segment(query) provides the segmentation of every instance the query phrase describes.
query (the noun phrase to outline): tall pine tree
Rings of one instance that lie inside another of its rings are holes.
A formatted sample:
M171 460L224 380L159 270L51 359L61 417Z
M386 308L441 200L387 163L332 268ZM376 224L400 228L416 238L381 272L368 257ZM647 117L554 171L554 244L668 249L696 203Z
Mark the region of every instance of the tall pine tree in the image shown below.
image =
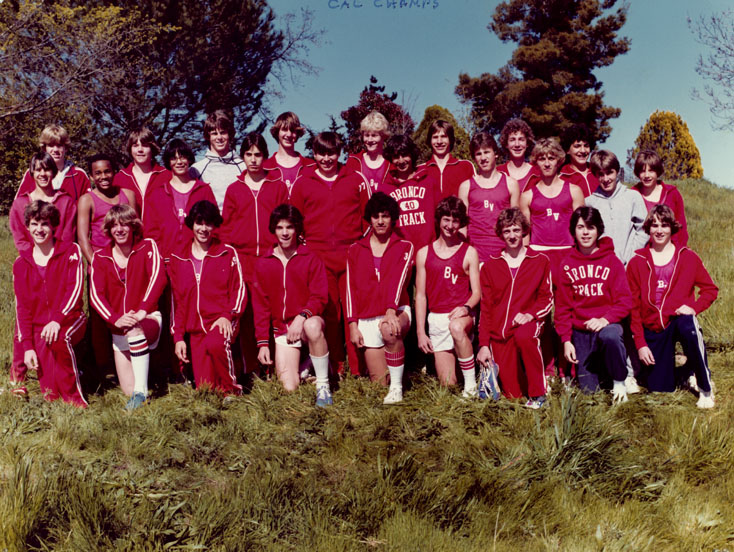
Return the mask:
M471 116L476 127L496 133L500 131L505 122L514 117L520 117L530 124L537 136L556 136L573 123L585 123L599 142L604 142L611 130L608 120L620 116L620 109L605 105L603 101L602 83L592 74L595 69L610 65L618 55L627 53L630 42L617 34L625 22L628 6L624 1L614 10L617 0L509 0L498 5L488 28L504 42L518 43L510 61L495 74L486 73L477 78L461 73L456 91L462 102L471 104Z

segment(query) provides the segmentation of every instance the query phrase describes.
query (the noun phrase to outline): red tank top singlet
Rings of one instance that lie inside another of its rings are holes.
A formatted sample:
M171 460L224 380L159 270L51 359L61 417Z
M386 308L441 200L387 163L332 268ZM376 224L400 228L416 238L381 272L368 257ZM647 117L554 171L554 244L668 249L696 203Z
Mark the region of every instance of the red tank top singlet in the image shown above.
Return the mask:
M104 248L111 244L111 239L104 235L102 228L105 216L111 207L115 205L108 203L100 198L92 191L91 195L94 207L93 216L90 222L90 244L94 251ZM117 205L124 205L129 204L127 196L120 190L119 192Z
M497 256L505 246L504 241L495 234L495 225L500 211L510 207L510 193L508 188L506 175L502 174L496 186L488 189L480 186L472 176L470 180L468 199L469 204L468 211L470 222L468 229L468 234L471 244L477 249L480 262L486 262L492 256Z
M557 247L574 246L574 241L569 230L570 220L573 210L573 201L570 190L570 183L564 180L560 193L555 197L549 198L542 194L536 187L531 190L533 195L530 203L531 245Z
M426 271L426 294L429 311L435 313L450 313L454 308L464 305L471 296L471 291L469 275L463 270L463 263L469 244L464 242L452 256L447 259L442 259L435 254L433 242L428 245L425 267Z

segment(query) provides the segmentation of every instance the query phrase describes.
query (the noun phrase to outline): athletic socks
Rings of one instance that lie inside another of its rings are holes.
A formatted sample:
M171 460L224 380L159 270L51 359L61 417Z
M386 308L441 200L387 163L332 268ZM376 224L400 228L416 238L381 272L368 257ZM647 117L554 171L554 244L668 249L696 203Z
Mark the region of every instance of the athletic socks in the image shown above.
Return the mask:
M324 386L329 387L329 354L327 353L326 355L319 357L313 355L309 355L313 365L316 376L316 387L318 388Z
M402 380L404 369L405 350L403 349L397 352L393 352L385 350L386 361L390 375L390 389L402 389Z
M131 360L132 367L134 378L134 386L133 393L141 393L147 397L148 385L149 359L149 350L147 340L144 335L127 336Z
M457 358L463 375L464 381L464 391L470 391L476 389L477 387L475 368L475 360L473 355L466 358Z

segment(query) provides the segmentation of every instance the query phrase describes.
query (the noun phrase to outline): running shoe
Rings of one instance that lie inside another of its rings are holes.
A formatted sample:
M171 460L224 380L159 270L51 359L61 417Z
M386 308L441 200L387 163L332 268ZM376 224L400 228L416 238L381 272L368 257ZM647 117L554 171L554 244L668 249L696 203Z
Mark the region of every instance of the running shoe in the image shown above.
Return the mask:
M541 408L545 405L546 401L546 396L540 396L535 398L531 398L526 402L525 407L536 410Z
M474 386L469 388L465 388L462 392L462 397L466 399L477 398L479 394L478 395L478 390L477 386Z
M134 393L130 398L127 403L125 408L129 411L134 410L144 405L147 401L146 396L142 393Z
M627 394L631 394L640 393L641 390L635 377L633 376L628 376L624 381L626 389Z
M325 407L333 405L333 401L331 392L328 386L324 385L317 388L316 405L318 407Z
M383 400L383 404L388 405L399 403L403 400L402 388L396 387L390 389L388 393Z
M627 390L626 385L626 381L614 381L613 385L612 394L612 404L615 405L623 403L628 402Z
M697 407L701 409L709 409L714 408L715 405L714 400L714 396L712 391L707 392L701 391L697 403Z

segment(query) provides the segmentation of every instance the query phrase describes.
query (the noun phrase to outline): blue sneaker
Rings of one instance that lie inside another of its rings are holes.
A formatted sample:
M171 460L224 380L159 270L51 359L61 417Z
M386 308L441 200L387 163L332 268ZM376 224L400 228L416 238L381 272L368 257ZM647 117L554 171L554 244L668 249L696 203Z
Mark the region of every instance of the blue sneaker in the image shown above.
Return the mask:
M480 370L478 387L479 389L479 399L486 399L491 398L496 401L500 399L501 394L498 379L499 366L494 361L490 361L487 366L482 366Z
M328 386L322 386L317 389L316 406L319 407L325 407L333 405L333 401L331 392Z
M546 401L546 396L540 396L535 398L530 398L525 405L527 408L534 409L541 409L545 405Z
M126 410L131 411L136 409L144 405L147 401L146 396L142 393L134 393L127 402L126 406Z

